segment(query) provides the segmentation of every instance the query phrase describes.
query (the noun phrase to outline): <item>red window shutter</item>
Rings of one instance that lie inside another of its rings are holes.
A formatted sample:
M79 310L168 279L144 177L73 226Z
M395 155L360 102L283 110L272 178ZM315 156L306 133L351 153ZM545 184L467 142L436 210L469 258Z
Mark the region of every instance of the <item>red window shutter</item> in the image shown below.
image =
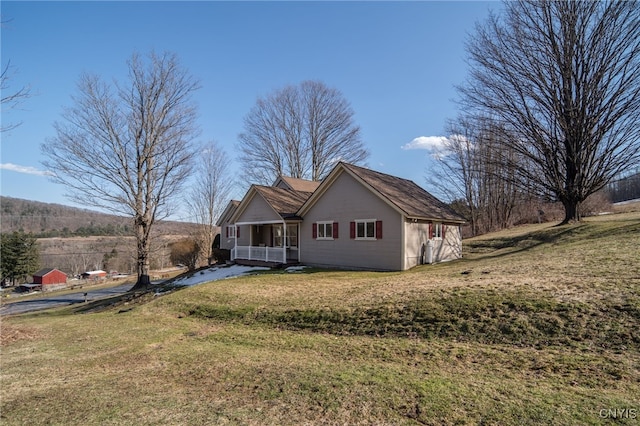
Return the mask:
M339 235L338 228L338 223L336 222L334 222L332 227L333 233L332 237L335 239L338 239Z
M350 237L351 239L355 239L356 237L356 223L354 222L350 222Z
M240 227L238 226L236 226L236 238L240 238Z
M433 224L431 223L429 223L429 239L433 239Z
M229 236L229 226L226 226L226 238L230 237Z
M381 239L383 238L382 225L382 221L376 221L376 239Z
M442 227L442 239L445 240L446 230L446 225L443 224Z
M312 237L313 239L317 239L317 223L313 223L312 226Z

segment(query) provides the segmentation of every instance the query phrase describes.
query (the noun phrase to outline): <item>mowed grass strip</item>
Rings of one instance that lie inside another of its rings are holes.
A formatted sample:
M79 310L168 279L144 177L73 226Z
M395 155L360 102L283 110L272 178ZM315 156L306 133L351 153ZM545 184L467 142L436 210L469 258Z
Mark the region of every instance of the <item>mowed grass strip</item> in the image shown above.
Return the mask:
M209 283L170 294L145 303L98 313L72 314L69 309L2 319L1 424L565 424L636 423L630 414L640 411L640 349L638 332L640 304L640 215L632 212L563 227L544 225L516 229L468 241L462 261L422 267L403 273L317 271L301 274L274 273Z

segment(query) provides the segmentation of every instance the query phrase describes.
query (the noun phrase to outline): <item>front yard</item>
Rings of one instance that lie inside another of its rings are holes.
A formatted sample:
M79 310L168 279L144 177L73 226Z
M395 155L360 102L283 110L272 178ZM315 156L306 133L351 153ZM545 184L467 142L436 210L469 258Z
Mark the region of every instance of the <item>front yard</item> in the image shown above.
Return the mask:
M418 268L402 273L386 273L309 270L305 273L269 273L200 285L156 298L147 303L92 314L75 314L69 309L2 319L2 424L494 424L637 424L640 410L640 213L602 217L582 224L559 227L536 225L467 241L464 260Z

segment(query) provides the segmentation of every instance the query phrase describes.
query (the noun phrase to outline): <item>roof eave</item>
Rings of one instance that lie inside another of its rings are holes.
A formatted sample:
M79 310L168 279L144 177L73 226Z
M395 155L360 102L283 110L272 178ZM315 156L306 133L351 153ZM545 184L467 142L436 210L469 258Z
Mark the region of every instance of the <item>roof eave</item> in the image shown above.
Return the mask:
M449 218L441 217L431 217L421 216L409 215L405 215L406 219L411 220L420 220L430 222L440 222L455 223L462 224L466 223L466 220Z

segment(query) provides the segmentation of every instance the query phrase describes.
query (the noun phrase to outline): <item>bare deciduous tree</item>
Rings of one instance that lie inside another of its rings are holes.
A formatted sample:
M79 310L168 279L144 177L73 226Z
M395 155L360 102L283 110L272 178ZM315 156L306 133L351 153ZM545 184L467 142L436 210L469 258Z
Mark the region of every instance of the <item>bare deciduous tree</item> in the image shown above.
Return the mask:
M509 226L516 203L523 196L516 183L514 169L503 165L494 159L514 158L515 152L503 152L506 148L499 140L503 133L497 130L496 124L485 118L478 120L468 117L460 117L457 121L449 123L449 131L452 135L447 138L443 146L436 155L437 166L429 171L429 183L440 191L444 197L453 202L463 200L464 210L460 212L469 220L472 234L476 235Z
M17 108L23 101L31 96L31 90L29 86L23 86L12 91L9 82L12 77L11 66L11 62L7 61L6 65L2 69L0 76L0 93L1 91L0 104L3 110ZM5 132L13 129L22 123L5 123L3 119L3 122L0 126L0 132ZM0 26L4 27L10 20L0 20Z
M640 7L637 1L538 1L521 0L505 3L504 19L493 15L484 25L479 25L468 43L471 71L470 80L460 88L464 107L481 115L488 114L507 130L501 141L517 153L516 160L526 159L526 167L517 168L523 182L536 184L540 192L551 194L565 206L565 222L580 220L580 204L591 194L601 189L614 177L640 160ZM518 166L505 157L503 162Z
M342 160L357 164L365 161L369 154L360 138L360 128L353 121L354 113L349 104L337 89L330 88L320 81L305 81L297 86L288 86L257 100L256 104L244 119L244 132L239 135L242 168L244 176L249 183L271 184L280 175L316 180L322 179L330 170L336 162Z
M13 109L18 107L20 103L31 96L31 90L29 86L24 86L14 91L11 91L9 81L11 79L11 75L10 71L11 67L10 62L7 63L2 70L0 77L0 91L2 94L0 101L2 109ZM0 127L0 132L6 132L20 125L22 123L3 123Z
M73 107L66 109L63 115L64 122L55 124L56 136L41 146L47 159L44 164L54 175L52 180L67 186L68 196L76 201L133 217L137 246L137 282L132 290L144 289L150 285L149 271L150 265L151 231L155 222L170 215L173 207L169 202L177 193L190 172L193 153L192 142L197 133L196 112L191 96L200 85L180 66L176 55L167 53L160 55L152 53L146 59L134 54L128 63L129 77L125 84L107 85L99 77L85 74L81 77Z
M198 225L195 237L198 246L202 251L202 256L210 263L212 259L212 248L216 232L215 224L226 206L233 184L229 176L228 159L226 154L214 140L201 148L196 158L198 162L195 173L195 182L189 191L186 201L193 218Z

